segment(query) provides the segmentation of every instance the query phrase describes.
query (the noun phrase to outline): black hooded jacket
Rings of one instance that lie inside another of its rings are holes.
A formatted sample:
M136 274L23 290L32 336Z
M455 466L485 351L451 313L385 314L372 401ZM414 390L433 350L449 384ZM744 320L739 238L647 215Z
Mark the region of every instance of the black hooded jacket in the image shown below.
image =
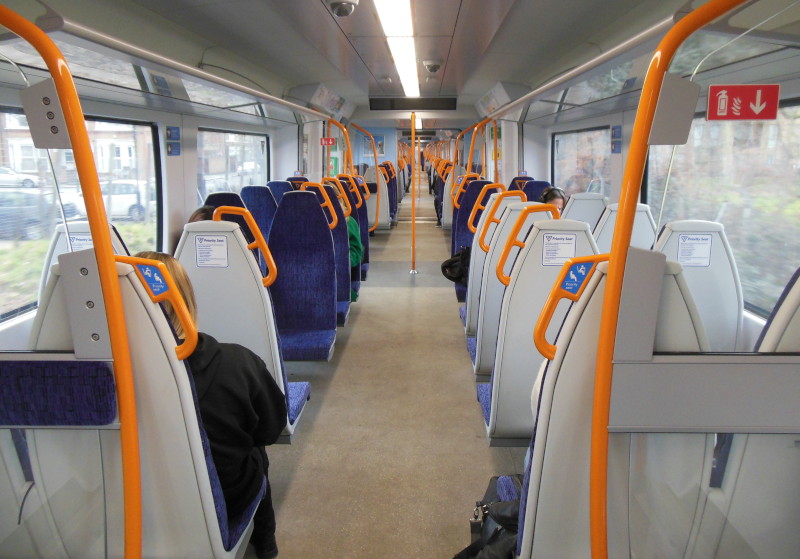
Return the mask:
M220 343L209 334L199 333L197 348L187 360L195 382L201 417L209 439L212 455L224 495L229 516L233 517L241 513L257 494L261 486L261 476L267 471L268 461L263 447L275 442L285 426L287 418L286 399L262 360L250 350L237 344Z

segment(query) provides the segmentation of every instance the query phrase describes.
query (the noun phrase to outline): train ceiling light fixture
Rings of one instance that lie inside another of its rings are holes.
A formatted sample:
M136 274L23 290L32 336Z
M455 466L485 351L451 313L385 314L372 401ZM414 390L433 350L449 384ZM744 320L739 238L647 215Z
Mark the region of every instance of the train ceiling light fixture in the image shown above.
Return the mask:
M410 0L373 0L395 64L406 97L420 97L419 83Z

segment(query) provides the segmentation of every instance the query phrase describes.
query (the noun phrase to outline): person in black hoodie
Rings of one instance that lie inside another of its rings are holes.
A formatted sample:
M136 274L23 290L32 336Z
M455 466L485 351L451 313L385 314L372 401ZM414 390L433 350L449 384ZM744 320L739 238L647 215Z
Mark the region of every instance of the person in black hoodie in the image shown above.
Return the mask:
M198 333L197 347L187 360L194 380L202 420L209 440L212 456L221 485L229 518L234 518L241 514L261 490L262 476L267 478L265 495L259 505L254 518L254 528L250 541L260 559L275 558L278 554L275 533L276 526L268 475L268 458L264 447L275 442L286 425L287 413L285 397L262 360L250 350L238 344L221 343L208 334ZM193 290L189 278L181 264L171 256L162 253L142 252L135 256L162 261L172 276L192 316L196 321L196 307ZM171 306L166 302L166 310L178 337L183 339L183 330Z

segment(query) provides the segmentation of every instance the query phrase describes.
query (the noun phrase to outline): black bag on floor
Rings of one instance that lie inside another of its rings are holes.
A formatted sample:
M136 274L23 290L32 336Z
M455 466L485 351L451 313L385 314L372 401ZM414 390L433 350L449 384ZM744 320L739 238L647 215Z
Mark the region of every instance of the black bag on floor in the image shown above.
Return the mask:
M497 490L498 476L491 478L482 501L477 501L470 524L472 543L456 555L452 559L513 559L516 547L519 509L519 499L507 501L500 501ZM510 477L520 491L522 484L520 475Z
M441 267L442 274L449 280L467 287L469 275L468 277L470 259L471 247L462 247L460 251L456 252L452 257L442 262Z

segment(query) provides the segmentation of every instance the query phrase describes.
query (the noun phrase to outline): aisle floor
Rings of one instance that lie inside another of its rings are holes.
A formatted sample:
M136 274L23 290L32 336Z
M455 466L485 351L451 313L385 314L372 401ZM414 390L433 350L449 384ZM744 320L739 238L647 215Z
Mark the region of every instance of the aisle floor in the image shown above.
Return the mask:
M313 391L291 445L272 446L268 450L281 558L323 558L374 559L408 557L448 559L469 543L468 517L491 475L522 472L525 448L490 448L487 440L453 287L440 273L439 264L449 256L449 234L432 223L432 200L425 185L418 209L423 222L416 224L417 274L410 274L411 201L407 195L401 204L398 226L370 238L371 267L358 302L352 305L348 323L339 329L331 362L287 362L288 379L311 381Z

